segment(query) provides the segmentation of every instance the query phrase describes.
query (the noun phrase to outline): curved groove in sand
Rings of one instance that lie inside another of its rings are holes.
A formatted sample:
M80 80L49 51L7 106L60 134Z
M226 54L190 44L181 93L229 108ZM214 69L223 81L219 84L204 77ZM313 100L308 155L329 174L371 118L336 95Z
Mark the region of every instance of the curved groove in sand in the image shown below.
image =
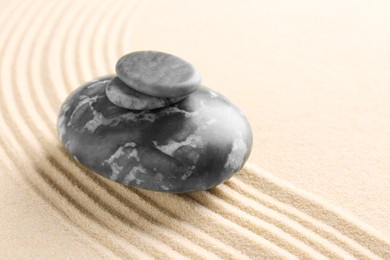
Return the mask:
M181 258L233 258L240 259L262 257L337 259L354 258L390 258L390 240L330 205L280 180L250 164L228 182L209 191L184 195L162 194L125 187L99 177L74 162L66 153L58 141L55 127L59 106L69 92L81 83L102 75L113 73L115 60L126 51L131 16L137 3L117 2L112 5L106 1L93 3L76 1L39 2L27 1L21 5L15 4L7 5L8 10L16 10L0 18L8 23L2 25L0 47L0 99L2 134L0 138L0 165L9 169L49 205L63 216L64 222L70 225L78 235L85 234L85 241L96 244L122 258L137 256L141 258L158 257ZM18 75L12 68L18 68Z
M16 125L13 129L25 129L25 131L24 135L26 135L27 139L25 140L22 139L23 136L18 136L18 138L17 139L23 142L28 140L35 141L35 137L29 130L29 126L25 124L25 120L17 120L20 115L19 108L20 107L13 107L12 111L15 115L14 116ZM6 108L11 106L10 105L10 104L14 104L16 102L12 102L14 97L13 93L12 92L13 88L12 87L11 92L6 93L8 94L7 96L12 98L5 100ZM50 165L47 165L47 161L43 162L43 164L48 168L41 169L37 169L37 173L41 173L43 176L44 174L45 169L51 169ZM31 159L34 159L35 155L36 154L29 151L30 145L28 145L26 151L27 149L27 154L30 155ZM11 85L15 86L19 85L15 82L15 78L11 78ZM56 187L58 190L62 190L63 186L62 184L62 188L60 185ZM46 180L50 182L48 174L43 177L49 180ZM24 151L22 151L17 155L22 156L24 152ZM11 57L11 60L14 61L16 57ZM61 195L67 194L67 193L63 191ZM51 185L49 186L54 186L54 183L50 183ZM21 31L21 35L24 35L23 31ZM68 194L72 194L72 192L68 192ZM14 65L12 61L10 68L13 64ZM16 134L18 134L18 131L15 131ZM10 89L8 88L5 90L7 91ZM19 104L22 106L23 104L24 103ZM67 199L71 200L71 197ZM17 41L20 42L24 42L22 41ZM12 81L13 79L14 81L13 83ZM76 204L77 206L77 203L73 203ZM12 75L14 74L9 74ZM27 115L28 117L28 112Z
M40 5L35 5L32 1L24 6L19 6L20 13L13 13L12 17L7 25L11 27L12 35L5 35L7 40L4 42L6 46L11 46L7 48L2 48L3 52L1 52L1 61L8 66L2 66L0 73L3 79L2 82L4 87L0 89L2 93L1 97L4 99L0 103L3 112L1 119L5 120L2 124L2 132L7 138L3 140L5 144L5 152L18 167L18 173L22 175L31 188L39 194L50 193L50 199L47 199L49 205L58 206L60 207L66 200L66 198L56 196L59 191L45 182L37 180L34 176L30 177L28 173L31 165L28 167L24 166L23 162L33 162L25 152L25 150L20 144L20 139L18 140L16 135L20 136L22 131L20 129L14 121L17 121L17 110L13 110L13 106L19 102L15 102L11 93L9 92L11 88L15 86L9 76L12 75L12 59L8 58L8 56L13 55L12 46L17 46L20 41L16 36L24 26L26 26L33 17L32 15L37 13L34 8L40 7ZM84 225L88 228L92 226L91 230L98 232L99 228L95 226L93 221L85 221ZM133 252L140 256L146 256L143 252L135 250ZM18 21L24 19L24 23L20 23L18 27L15 29L15 25ZM129 254L122 254L120 250L116 252L123 257ZM116 248L116 243L110 243L110 240L106 240L114 247L111 248ZM68 216L67 212L64 212L64 217ZM41 191L47 189L46 193ZM24 119L22 121L24 126L25 127ZM45 195L42 199L46 199Z

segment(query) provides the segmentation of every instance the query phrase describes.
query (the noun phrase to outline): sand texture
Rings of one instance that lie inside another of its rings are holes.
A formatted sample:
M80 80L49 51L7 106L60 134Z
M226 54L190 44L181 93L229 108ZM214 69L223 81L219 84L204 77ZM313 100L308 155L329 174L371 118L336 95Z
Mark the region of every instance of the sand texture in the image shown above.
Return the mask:
M163 1L14 0L0 2L0 259L223 259L355 259L390 259L390 28L390 1L224 1L167 0ZM251 156L244 169L228 181L209 191L177 195L147 191L126 187L100 177L81 166L68 156L57 137L56 122L60 106L70 92L80 85L97 77L114 74L116 61L123 55L136 50L156 50L174 54L192 63L202 75L202 83L232 100L247 116L254 134L254 143Z

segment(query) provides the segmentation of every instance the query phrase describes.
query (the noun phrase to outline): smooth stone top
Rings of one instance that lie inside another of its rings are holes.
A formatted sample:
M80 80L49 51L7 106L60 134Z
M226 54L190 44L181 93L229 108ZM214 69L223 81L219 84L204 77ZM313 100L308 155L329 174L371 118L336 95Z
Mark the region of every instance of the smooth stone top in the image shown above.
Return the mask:
M109 101L105 94L105 88L110 79L104 79L86 84L73 92L62 105L57 124L58 134L66 149L74 159L103 176L117 182L128 185L157 191L174 192L185 192L205 190L214 187L228 179L243 166L249 155L252 147L252 133L248 122L236 106L219 94L203 87L179 102L159 109L139 111L120 108Z
M186 96L195 91L202 81L199 74L192 65L178 57L167 53L152 51L138 51L126 55L120 58L116 65L116 71L118 76L125 84L138 91L145 94L157 97L179 97Z
M129 87L117 77L115 77L107 84L106 91L107 98L114 104L118 106L123 108L135 110L139 110L154 109L163 107L177 102L185 98L186 96L182 97L170 98L155 97L141 93Z

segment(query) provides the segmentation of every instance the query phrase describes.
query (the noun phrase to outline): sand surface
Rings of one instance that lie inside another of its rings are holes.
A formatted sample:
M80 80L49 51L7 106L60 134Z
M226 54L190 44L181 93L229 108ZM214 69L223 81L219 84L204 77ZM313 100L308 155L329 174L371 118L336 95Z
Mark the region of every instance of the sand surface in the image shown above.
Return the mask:
M21 1L0 1L0 259L151 258L259 259L267 257L277 258L390 259L390 111L390 1L384 1L201 1L190 0L146 1L102 1L25 0ZM209 191L179 195L158 193L125 187L99 177L76 163L66 153L56 135L56 120L60 105L71 91L86 81L113 73L117 59L127 52L149 49L169 52L192 62L202 74L203 84L223 94L237 104L248 117L254 133L254 145L250 159L242 171L225 183Z

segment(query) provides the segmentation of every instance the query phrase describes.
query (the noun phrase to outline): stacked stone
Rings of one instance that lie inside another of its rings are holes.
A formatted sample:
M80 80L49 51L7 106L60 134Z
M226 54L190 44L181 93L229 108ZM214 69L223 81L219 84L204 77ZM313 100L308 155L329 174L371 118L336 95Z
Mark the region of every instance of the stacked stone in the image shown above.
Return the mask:
M177 57L166 53L151 51L140 51L131 53L124 56L117 62L116 68L117 76L107 85L106 94L110 101L119 107L136 110L154 109L159 108L176 103L185 98L193 92L198 89L201 79L199 74L192 65Z
M252 145L252 134L249 124L239 109L223 96L205 87L200 86L201 80L200 75L191 64L173 55L152 51L141 51L128 54L119 59L116 66L117 76L107 77L87 83L73 92L62 105L57 125L60 138L66 149L74 159L103 176L123 184L156 191L175 192L187 192L205 190L214 187L228 179L243 166L250 153Z

